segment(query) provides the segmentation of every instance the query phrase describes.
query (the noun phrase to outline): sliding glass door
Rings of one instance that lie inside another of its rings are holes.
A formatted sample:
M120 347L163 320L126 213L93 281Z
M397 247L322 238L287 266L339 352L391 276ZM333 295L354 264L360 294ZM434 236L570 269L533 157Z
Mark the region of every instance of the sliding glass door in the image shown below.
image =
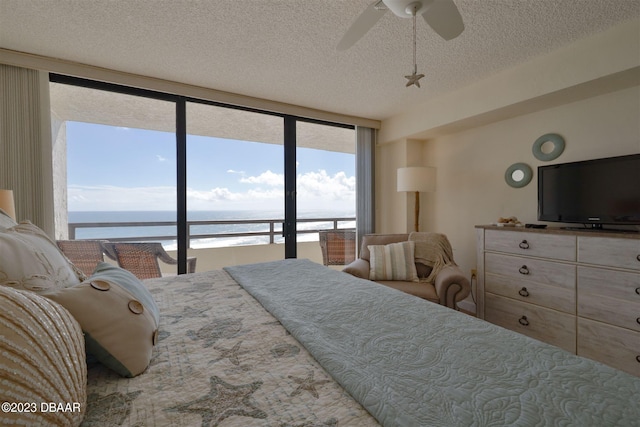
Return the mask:
M284 258L282 224L284 220L284 139L283 117L203 103L188 102L186 106L187 128L187 213L189 241L190 248L208 249L212 265L219 267L232 264L258 262Z
M296 139L297 251L299 257L311 258L319 249L323 250L322 261L327 265L345 265L355 258L356 196L355 159L355 129L297 120Z

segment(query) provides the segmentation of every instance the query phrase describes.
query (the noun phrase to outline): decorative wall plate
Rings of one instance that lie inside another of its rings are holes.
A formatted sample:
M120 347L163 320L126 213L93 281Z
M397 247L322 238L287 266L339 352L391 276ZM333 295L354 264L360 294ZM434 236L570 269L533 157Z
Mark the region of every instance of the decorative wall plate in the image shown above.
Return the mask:
M542 136L537 139L534 143L532 147L532 151L535 157L540 160L544 161L548 161L553 160L559 157L562 153L565 147L565 142L562 136L556 134L550 133ZM553 143L553 151L546 153L542 150L543 145L548 142Z
M508 167L505 173L505 182L512 187L516 188L520 188L525 186L531 181L533 174L532 170L527 164L523 163L515 163Z

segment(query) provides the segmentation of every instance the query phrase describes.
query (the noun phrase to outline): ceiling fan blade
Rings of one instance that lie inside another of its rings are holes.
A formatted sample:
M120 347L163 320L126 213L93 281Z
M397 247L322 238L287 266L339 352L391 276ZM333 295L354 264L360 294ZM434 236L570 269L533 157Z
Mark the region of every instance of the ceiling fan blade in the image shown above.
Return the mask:
M337 50L342 51L348 49L364 36L379 20L383 16L386 11L386 8L375 7L381 2L377 0L367 7L361 15L356 19L340 41L337 46Z
M427 24L432 27L434 31L447 41L455 38L463 32L464 28L464 24L458 9L453 0L434 0L422 15Z

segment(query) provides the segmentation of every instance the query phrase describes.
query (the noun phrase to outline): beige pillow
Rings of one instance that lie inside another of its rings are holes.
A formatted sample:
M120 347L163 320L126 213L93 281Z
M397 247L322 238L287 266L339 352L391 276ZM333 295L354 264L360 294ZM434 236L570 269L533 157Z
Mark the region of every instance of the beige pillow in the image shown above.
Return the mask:
M93 355L102 363L125 377L133 377L145 371L150 362L157 333L159 318L159 310L151 295L142 282L127 270L103 262L98 264L94 273L89 279L79 285L42 294L66 307L80 324L85 334L87 352Z
M382 245L372 245L368 246L370 253L370 271L369 280L375 280L419 281L418 278L414 258L415 242L411 241Z
M13 227L0 231L0 285L37 292L42 292L48 290L62 288L81 283L73 267L55 244L43 231L33 224L26 220Z
M0 412L0 425L78 426L84 417L87 395L86 390L87 372L84 342L81 328L68 311L58 304L34 293L0 286L0 398L3 408ZM49 403L63 404L63 407L57 406L52 410Z

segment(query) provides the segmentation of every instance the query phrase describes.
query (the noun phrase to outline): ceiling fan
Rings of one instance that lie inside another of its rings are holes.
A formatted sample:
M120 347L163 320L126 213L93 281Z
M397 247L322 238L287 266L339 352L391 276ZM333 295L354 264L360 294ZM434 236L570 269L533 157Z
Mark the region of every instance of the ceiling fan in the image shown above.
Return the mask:
M368 32L381 18L389 9L397 16L403 18L413 18L414 73L410 76L404 76L408 79L407 86L414 85L420 88L419 79L425 75L418 75L416 68L416 35L415 24L417 15L421 15L430 27L445 40L452 40L461 34L465 28L462 18L453 0L376 0L360 14L337 45L337 50L341 51L350 48Z

